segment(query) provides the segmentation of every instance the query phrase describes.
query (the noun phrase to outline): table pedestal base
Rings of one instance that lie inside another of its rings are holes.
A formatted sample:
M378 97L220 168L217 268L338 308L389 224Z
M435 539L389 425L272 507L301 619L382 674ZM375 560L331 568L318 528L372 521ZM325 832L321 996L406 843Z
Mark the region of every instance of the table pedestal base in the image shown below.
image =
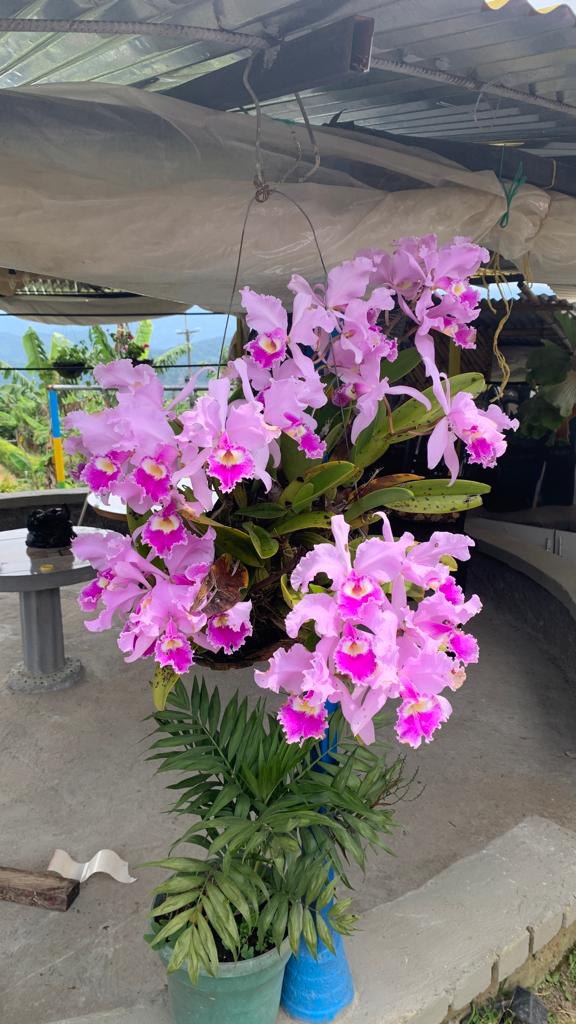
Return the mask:
M14 692L31 693L67 688L78 682L83 670L79 659L65 657L60 597L59 588L20 592L20 611L23 657L23 662L15 666L8 675L8 688Z
M7 686L11 691L19 693L38 693L43 691L64 689L72 686L79 682L83 674L83 667L81 661L76 658L65 658L63 668L50 673L33 673L22 663L15 666L9 673L7 679Z

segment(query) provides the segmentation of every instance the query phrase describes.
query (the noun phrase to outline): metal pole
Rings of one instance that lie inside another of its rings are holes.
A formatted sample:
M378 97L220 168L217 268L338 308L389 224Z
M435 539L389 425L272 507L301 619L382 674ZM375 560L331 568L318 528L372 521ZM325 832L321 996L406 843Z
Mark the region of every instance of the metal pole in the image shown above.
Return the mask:
M58 395L55 387L49 387L48 390L52 442L55 473L57 487L64 487L65 477L64 457L61 430Z

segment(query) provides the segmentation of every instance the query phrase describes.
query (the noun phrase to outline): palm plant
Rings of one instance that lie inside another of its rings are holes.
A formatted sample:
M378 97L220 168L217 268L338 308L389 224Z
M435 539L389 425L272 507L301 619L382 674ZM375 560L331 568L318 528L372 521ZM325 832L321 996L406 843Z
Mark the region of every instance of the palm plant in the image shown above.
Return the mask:
M47 352L45 345L38 333L30 326L24 333L22 341L30 370L35 371L46 386L54 381L54 369L66 379L77 379L84 371L89 363L89 354L87 346L82 343L73 344L65 336L58 332L53 333L49 352Z
M3 477L2 488L11 490L20 486L37 487L51 483L50 474L51 454L49 442L49 430L45 391L36 381L2 363L0 367L3 371L4 382L0 390L0 468Z
M172 855L151 865L171 870L171 877L156 888L155 925L149 940L156 948L168 941L172 948L169 972L186 966L194 984L202 970L212 974L223 959L245 959L288 942L296 955L302 938L314 957L320 940L333 952L332 929L344 935L352 932L356 918L350 911L350 898L337 899L337 886L352 887L347 872L351 860L364 869L367 847L384 847L383 839L394 828L391 801L405 789L402 757L386 764L380 743L369 749L355 743L340 714L333 716L325 747L312 739L300 745L286 745L280 724L260 700L253 710L235 694L222 709L217 688L210 697L204 681L194 680L189 690L179 681L169 697L166 709L154 715L159 738L154 742L152 758L160 760L159 772L180 772L184 777L168 787L180 793L172 811L195 819L176 844L199 849L201 855Z
M573 416L576 405L576 317L572 311L555 313L555 320L561 336L560 340L545 342L531 353L527 363L527 381L534 389L535 393L520 406L519 413L522 433L530 437L547 439L548 443L553 443L558 429Z

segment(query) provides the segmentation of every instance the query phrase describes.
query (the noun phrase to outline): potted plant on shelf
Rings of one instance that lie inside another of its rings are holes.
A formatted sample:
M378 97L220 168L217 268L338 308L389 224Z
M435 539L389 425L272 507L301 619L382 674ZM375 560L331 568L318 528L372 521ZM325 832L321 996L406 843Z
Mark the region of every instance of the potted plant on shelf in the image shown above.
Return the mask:
M122 323L117 325L116 329L111 335L116 359L130 359L134 366L142 363L152 365L149 353L150 349L150 340L152 329L152 321L144 320L138 324L135 335L131 330L128 324Z
M54 381L53 371L57 372L64 380L76 380L86 371L88 363L88 350L83 343L73 343L57 331L52 334L50 349L48 353L41 338L33 328L28 328L21 339L27 359L27 368L36 372L43 383L48 384Z
M220 1024L235 1021L240 1000L244 1018L254 1024L275 1024L284 968L291 950L297 956L302 940L314 956L320 943L334 950L334 936L349 934L356 919L349 909L350 899L336 898L337 883L350 888L346 864L350 859L364 869L366 846L381 846L394 825L391 804L403 790L402 757L387 765L380 747L359 748L340 714L333 717L329 760L317 738L287 746L280 721L259 701L253 710L235 694L222 706L217 687L210 695L204 683L195 679L189 690L180 681L170 694L165 711L155 713L157 734L152 757L159 760L159 770L182 776L169 787L179 794L173 811L195 819L175 846L175 854L152 865L172 871L171 877L157 887L150 944L159 951L168 968L171 1008L175 1024L212 1024L216 1006ZM337 729L339 750L334 750Z
M432 737L453 711L448 695L463 685L467 666L479 659L476 641L463 627L481 608L477 596L467 599L453 577L459 561L469 559L471 539L439 530L421 544L407 530L395 538L385 512L452 513L479 506L487 486L459 479L458 440L472 462L491 467L506 448L504 432L517 426L495 403L483 410L473 401L486 387L481 374L441 375L435 363L435 338L442 333L462 347L474 347L478 295L467 283L488 253L460 238L442 247L431 237L401 240L392 254L372 250L329 271L326 284L313 287L297 274L288 283L294 299L291 317L280 299L243 288L240 294L252 334L242 354L192 402L194 379L169 403L154 369L122 360L95 369L98 383L117 392L117 404L94 414L70 413L68 451L77 454L81 479L104 499L113 494L126 502L131 535L82 536L74 543L78 554L91 562L99 574L80 596L81 607L97 615L86 624L95 632L122 623L118 644L128 661L147 658L153 666L152 693L159 723L179 750L170 767L187 766L184 800L201 819L188 832L226 872L240 861L251 869L271 842L280 852L260 865L266 891L260 942L280 946L299 920L289 869L314 853L306 837L318 835L322 865L334 868L336 884L346 883L338 845L354 855L378 833L370 787L386 772L369 751L380 711L395 706L397 739L415 748ZM238 777L226 776L205 730L206 716L223 729L217 704L192 704L183 723L181 678L194 664L221 667L267 661L255 674L256 685L285 696L275 721L260 706L234 739L260 734L256 766L243 746ZM176 943L170 964L186 966L193 979L220 960L220 951L241 956L240 932L217 896L212 909L223 929L214 950L203 924L168 914L197 915L193 897L177 892L178 879L161 892L184 903L155 908L163 926L154 939L160 946L173 927ZM401 480L386 471L386 454L391 447L417 436L424 437L431 471L444 462L448 472L442 479ZM284 765L272 800L286 792L301 810L305 778L307 810L301 819L271 817L262 836L258 821L268 810L260 788L269 761ZM317 780L308 769L312 750L327 736L330 709L336 705L345 758L324 763ZM325 936L320 916L300 901L304 940ZM347 827L336 827L348 783L354 788L356 810ZM420 359L431 384L421 391L402 380ZM327 930L338 925L338 903L326 919ZM291 764L300 765L297 784L291 777ZM281 913L272 900L286 893ZM267 744L276 744L274 758L266 755Z

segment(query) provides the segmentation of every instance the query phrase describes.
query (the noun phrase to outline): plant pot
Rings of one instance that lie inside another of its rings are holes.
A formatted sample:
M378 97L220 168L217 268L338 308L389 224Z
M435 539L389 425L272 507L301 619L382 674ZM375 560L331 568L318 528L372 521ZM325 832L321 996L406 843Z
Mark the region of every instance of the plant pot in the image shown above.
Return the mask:
M168 975L168 988L171 1013L173 1024L276 1024L285 967L290 955L290 944L286 940L280 952L274 949L251 960L221 964L215 977L201 973L197 984L193 986L184 967ZM159 952L167 966L173 951L168 942Z
M72 380L79 378L86 370L86 363L61 363L55 362L53 367L63 379Z

